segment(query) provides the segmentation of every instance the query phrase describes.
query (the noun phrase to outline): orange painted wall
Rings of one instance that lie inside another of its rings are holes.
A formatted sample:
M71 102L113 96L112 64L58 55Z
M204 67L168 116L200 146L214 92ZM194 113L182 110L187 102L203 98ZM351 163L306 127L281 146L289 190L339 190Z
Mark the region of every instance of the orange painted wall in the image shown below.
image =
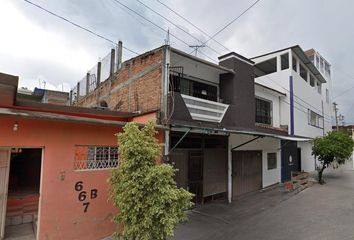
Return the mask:
M110 174L110 170L100 170L74 171L75 145L116 145L117 140L114 134L121 130L117 127L104 126L84 124L53 121L8 118L0 117L0 147L44 147L44 156L42 168L39 225L39 240L68 239L72 240L77 239L94 240L109 236L116 228L115 224L111 222L112 214L116 213L117 211L108 200L108 187L107 180ZM94 199L90 200L90 204L85 214L83 204L78 199L79 192L75 191L75 182L82 181L89 200L89 193L91 189L98 189L98 197ZM18 131L13 131L13 125L16 120L19 125ZM159 139L163 138L160 134Z

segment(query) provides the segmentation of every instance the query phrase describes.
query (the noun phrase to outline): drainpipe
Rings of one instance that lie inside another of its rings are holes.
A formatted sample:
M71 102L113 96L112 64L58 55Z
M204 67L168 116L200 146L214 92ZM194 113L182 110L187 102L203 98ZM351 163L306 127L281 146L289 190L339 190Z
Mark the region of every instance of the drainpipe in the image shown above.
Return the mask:
M228 140L228 203L231 203L232 201L232 152L231 139L231 135L229 135Z
M290 135L294 135L294 103L293 86L293 76L289 76L289 80L290 96Z

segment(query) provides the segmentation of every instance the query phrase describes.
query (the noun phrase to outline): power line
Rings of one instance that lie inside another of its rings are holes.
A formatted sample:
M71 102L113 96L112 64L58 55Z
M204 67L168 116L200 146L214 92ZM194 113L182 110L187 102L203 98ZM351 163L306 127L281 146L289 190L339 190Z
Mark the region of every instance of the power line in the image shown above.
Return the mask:
M275 83L286 91L290 93L290 91L282 86L268 76L266 75L264 76L268 78L268 79ZM332 119L331 118L332 116L323 113L324 116L322 116L327 122L331 122ZM298 97L294 94L294 96L302 101L306 104L307 104L318 111L321 112L322 110L321 111L315 107ZM306 109L308 109L308 107L303 105L302 104L298 102L294 99L294 102L301 106L302 107ZM300 109L294 105L294 108L298 109L298 110L303 112L307 114L309 113L305 112L303 111L305 110ZM291 104L287 102L286 101L281 99L281 101L286 102L284 103ZM263 80L259 79L262 82L266 85L267 85Z
M236 21L241 17L248 11L253 7L259 2L262 0L256 0L255 2L246 9L239 15L227 24L214 34L206 41L203 43L205 44L216 37L219 34L232 24Z
M320 112L322 111L322 110L312 105L306 101L299 97L293 93L294 97L295 97L300 100L304 103ZM281 85L273 79L266 75L263 75L274 83L276 84L289 93L290 93L290 91ZM294 102L298 103L301 106L305 108L307 108L307 106L305 106L298 102L294 100ZM332 117L331 115L325 114L323 115L326 115L328 117Z
M210 38L211 38L211 35L206 32L191 22L191 21L184 17L180 14L174 10L166 4L160 1L161 0L156 0L156 1L169 10L182 19L186 22L188 23L200 32L204 34L206 36ZM224 45L215 39L211 39L219 45L223 47L225 50L230 51L232 51L229 49Z
M331 99L333 100L344 95L353 89L354 89L354 86L341 92ZM336 68L334 69L336 69L343 73L343 75L346 75L349 79L354 80L354 77L350 74L340 69Z
M179 41L183 43L189 47L189 44L185 41L174 34L173 34L167 30L165 30L165 29L154 22L150 20L144 16L133 9L124 4L118 0L111 0L116 4L118 4L122 6L131 11L137 15L150 23L159 29L165 32L170 34L172 36ZM216 62L216 61L207 55L203 53L200 51L201 55L202 54L211 60L211 61Z
M24 1L54 16L70 24L87 32L93 35L102 39L115 45L117 45L117 43L110 39L89 29L80 25L76 23L49 10L39 5L28 0L22 0ZM134 54L138 55L140 54L124 46L123 47L123 48L130 52L134 53Z
M145 7L159 16L164 19L171 24L188 35L200 43L202 43L202 41L187 31L181 27L174 23L166 17L161 14L150 7L141 1L139 0L135 0L139 3ZM205 45L208 48L214 52L219 55L222 55L219 52L209 46Z

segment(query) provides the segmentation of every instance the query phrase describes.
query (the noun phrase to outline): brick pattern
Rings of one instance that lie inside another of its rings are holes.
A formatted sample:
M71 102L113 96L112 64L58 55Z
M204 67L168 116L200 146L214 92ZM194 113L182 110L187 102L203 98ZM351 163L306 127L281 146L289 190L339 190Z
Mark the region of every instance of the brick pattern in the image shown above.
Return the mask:
M159 110L161 105L161 85L163 66L163 47L155 50L151 51L125 62L121 68L115 74L112 78L105 81L94 91L80 101L77 105L83 107L95 107L100 106L100 101L105 101L111 110L130 112L140 111L142 113Z

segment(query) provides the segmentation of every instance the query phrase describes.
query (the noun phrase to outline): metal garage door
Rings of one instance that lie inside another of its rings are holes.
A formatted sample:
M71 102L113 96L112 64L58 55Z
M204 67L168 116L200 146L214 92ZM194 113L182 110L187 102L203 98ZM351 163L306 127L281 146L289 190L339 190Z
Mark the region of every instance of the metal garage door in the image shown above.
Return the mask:
M233 173L233 196L234 198L246 193L258 190L262 188L262 151L234 151L232 154L233 167L232 165Z

